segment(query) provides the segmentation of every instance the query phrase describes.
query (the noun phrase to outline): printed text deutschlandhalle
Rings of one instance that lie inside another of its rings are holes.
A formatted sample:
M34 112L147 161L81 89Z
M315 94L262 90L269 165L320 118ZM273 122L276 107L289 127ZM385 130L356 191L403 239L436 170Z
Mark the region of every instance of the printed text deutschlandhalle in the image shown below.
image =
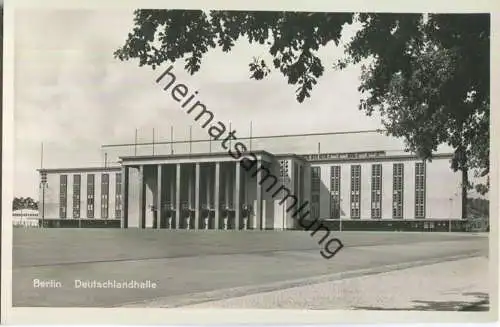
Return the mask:
M140 289L144 289L157 288L157 283L149 280L138 281L134 280L116 281L118 280L86 280L74 279L74 288L81 289Z

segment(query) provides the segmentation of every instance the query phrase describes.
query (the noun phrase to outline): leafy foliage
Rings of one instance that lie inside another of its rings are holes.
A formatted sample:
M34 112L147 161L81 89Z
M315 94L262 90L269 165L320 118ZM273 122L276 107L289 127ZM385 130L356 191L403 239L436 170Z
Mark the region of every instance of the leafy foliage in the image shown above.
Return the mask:
M131 58L139 58L139 65L150 65L153 69L167 61L173 62L185 57L185 69L192 74L199 71L203 55L211 48L219 47L225 52L229 52L239 39L246 38L248 42L269 45L269 52L273 58L273 67L281 72L288 80L289 84L298 85L297 98L301 103L308 96L313 86L324 72L324 68L316 53L319 48L332 41L338 44L340 39L343 25L352 22L352 14L337 14L298 12L240 11L210 11L208 14L202 11L160 10L136 10L134 20L135 26L123 47L115 52L115 56L121 60L127 60ZM251 78L259 80L267 76L270 70L264 61L256 58L250 65Z
M468 198L467 201L469 205L469 211L470 215L467 217L489 217L489 200L485 199L475 198Z
M37 210L38 208L38 204L35 200L30 197L25 197L27 198L21 197L15 197L12 204L13 208L13 210L26 209L30 209Z
M480 168L482 177L489 173L489 105L490 101L489 88L489 35L490 23L488 15L471 14L465 15L407 15L361 14L360 19L362 27L348 47L349 59L355 63L366 57L372 57L373 61L368 67L364 67L360 89L365 95L360 107L370 115L375 109L381 112L388 134L398 137L404 137L409 150L416 152L425 159L429 159L440 144L447 144L456 150L452 165L453 170L467 170L471 168Z
M490 16L486 14L406 14L281 12L148 10L136 10L134 20L135 26L123 46L114 53L119 60L139 59L139 64L154 68L168 61L185 60L185 69L192 74L200 69L203 55L211 49L218 47L229 53L237 40L245 38L250 42L266 45L273 60L271 66L287 78L288 84L297 85L297 101L303 102L326 69L317 55L317 49L333 42L338 46L344 26L357 22L361 27L345 49L346 56L334 64L334 68L340 69L369 60L369 64L364 66L359 90L364 94L359 108L369 115L376 111L380 112L388 134L404 138L408 151L414 151L424 159L432 159L432 154L440 144L449 144L455 151L451 169L464 172L464 180L468 181L468 170L478 169L481 176L489 174L489 144L490 70L489 61L490 39ZM249 65L251 78L259 80L269 75L273 69L263 60L255 57ZM477 187L479 192L487 192L489 184ZM465 184L464 191L471 185Z

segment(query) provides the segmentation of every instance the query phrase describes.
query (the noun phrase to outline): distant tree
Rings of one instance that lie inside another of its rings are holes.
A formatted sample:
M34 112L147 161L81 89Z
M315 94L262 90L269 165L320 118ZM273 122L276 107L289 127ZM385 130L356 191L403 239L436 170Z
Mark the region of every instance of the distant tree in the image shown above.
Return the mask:
M476 198L469 198L468 200L469 204L468 208L470 213L471 213L471 216L482 217L489 217L489 201L488 199Z
M34 201L31 197L15 197L13 200L13 210L28 209L38 210L38 202Z
M123 46L114 53L119 60L139 59L139 66L147 65L154 68L166 62L173 62L184 58L186 71L193 74L200 69L202 57L209 49L219 47L226 52L230 51L238 39L245 37L251 43L259 43L268 46L274 68L286 77L289 84L298 85L296 99L302 103L324 72L324 65L316 54L318 49L331 42L338 45L344 27L355 22L362 26L346 47L346 56L335 62L333 68L340 69L369 60L369 64L364 65L359 88L363 95L360 107L368 116L377 110L381 115L388 134L405 140L406 150L415 152L423 159L430 161L439 144L447 144L455 150L451 168L462 172L464 182L462 186L463 201L462 216L466 215L467 193L470 186L469 173L472 169L482 176L489 175L489 150L490 68L489 63L490 41L490 16L485 14L370 14L287 12L194 11L166 10L136 10L134 14L134 27ZM249 64L251 78L259 80L269 75L271 68L264 60L256 58ZM489 183L477 186L477 191L484 194L489 190Z
M17 210L21 208L21 203L19 198L15 197L13 201L12 208L13 210Z

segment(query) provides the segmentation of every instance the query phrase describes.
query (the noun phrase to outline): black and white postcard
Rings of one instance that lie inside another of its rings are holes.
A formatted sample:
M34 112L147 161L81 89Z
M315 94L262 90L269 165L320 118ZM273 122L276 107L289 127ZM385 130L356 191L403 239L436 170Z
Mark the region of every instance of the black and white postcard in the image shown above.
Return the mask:
M490 94L495 62L493 0L457 6L429 1L409 5L386 1L362 7L347 3L267 3L179 1L22 1L4 1L3 95L2 321L9 323L221 323L445 322L484 322L497 320L498 177Z

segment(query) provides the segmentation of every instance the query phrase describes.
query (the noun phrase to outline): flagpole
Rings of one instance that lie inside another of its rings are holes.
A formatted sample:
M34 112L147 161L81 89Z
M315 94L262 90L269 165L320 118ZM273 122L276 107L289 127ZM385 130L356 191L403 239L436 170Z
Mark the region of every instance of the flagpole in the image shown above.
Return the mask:
M138 135L137 137L138 131L136 127L135 131L134 146L134 156L137 156L137 139Z
M171 126L171 144L170 142L171 146L171 154L174 154L173 145L174 140L173 139L173 126Z
M251 152L252 149L252 121L250 121L250 131L249 142L249 146Z
M41 175L42 199L42 228L46 226L44 224L45 212L45 198L46 176L44 172L42 171L43 167L43 160L44 150L43 141L41 144L41 164L40 162Z
M189 133L189 154L193 153L192 152L192 126L190 126Z

